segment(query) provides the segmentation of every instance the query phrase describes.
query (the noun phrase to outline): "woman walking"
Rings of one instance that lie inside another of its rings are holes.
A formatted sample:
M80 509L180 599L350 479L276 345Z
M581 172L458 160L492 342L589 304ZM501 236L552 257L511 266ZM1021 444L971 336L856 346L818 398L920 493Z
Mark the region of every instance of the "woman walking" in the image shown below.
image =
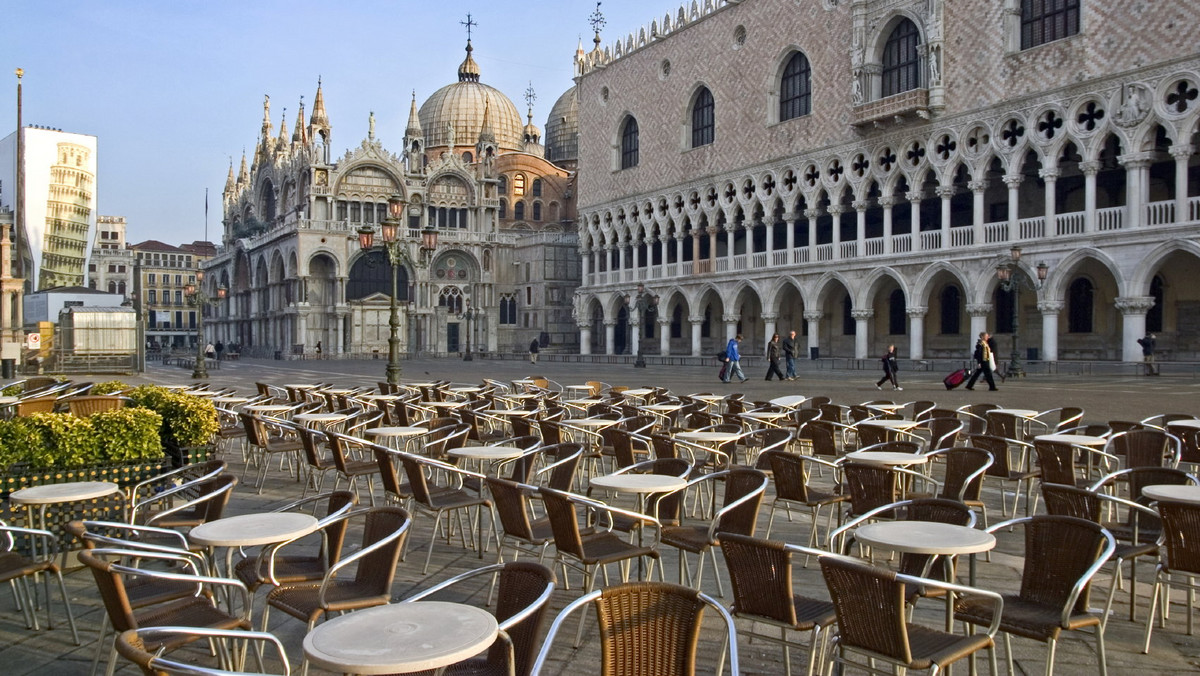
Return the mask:
M769 364L768 371L765 379L769 382L772 378L772 374L782 381L786 378L780 368L780 360L782 356L782 351L780 337L777 332L772 337L767 347L767 356Z
M895 345L889 345L888 350L881 359L884 375L876 384L877 389L882 389L881 385L885 382L890 380L894 390L901 391L904 389L899 386L896 374L898 369Z

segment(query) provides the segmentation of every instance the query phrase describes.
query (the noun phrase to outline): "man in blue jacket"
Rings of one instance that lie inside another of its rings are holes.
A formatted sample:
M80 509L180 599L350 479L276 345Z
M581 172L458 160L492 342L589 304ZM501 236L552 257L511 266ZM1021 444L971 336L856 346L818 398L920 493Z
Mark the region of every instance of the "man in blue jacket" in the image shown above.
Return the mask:
M729 366L726 372L726 377L723 382L729 383L735 375L739 378L739 382L746 382L747 379L744 374L740 365L740 359L739 344L743 337L739 334L728 342L725 356Z

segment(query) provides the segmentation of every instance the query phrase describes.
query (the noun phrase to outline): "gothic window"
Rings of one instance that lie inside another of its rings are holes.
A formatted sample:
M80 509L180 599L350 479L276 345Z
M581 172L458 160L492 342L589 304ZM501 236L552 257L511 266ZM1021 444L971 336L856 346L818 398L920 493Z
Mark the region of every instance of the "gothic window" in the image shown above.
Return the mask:
M856 335L856 322L852 314L853 305L852 300L848 294L843 299L842 307L843 335Z
M499 202L499 209L498 218L503 219L507 219L507 200L501 199Z
M542 194L542 179L536 177L532 182L531 190L532 196L536 197L540 197Z
M1014 320L1013 307L1013 292L1004 290L1003 288L998 286L995 291L993 297L993 304L995 311L995 333L1012 333Z
M542 221L542 204L539 200L539 202L534 202L532 206L532 219L535 221Z
M961 333L960 314L960 289L956 286L950 285L943 288L940 297L941 312L940 319L940 334L945 335L957 335Z
M524 195L526 185L525 180L525 175L519 173L514 175L513 180L513 195L519 197Z
M1087 278L1081 277L1071 282L1068 291L1068 333L1093 333L1094 297L1094 286Z
M514 220L524 220L525 214L525 206L524 202L519 201L514 203L513 209L514 213Z
M621 169L627 169L638 165L639 159L639 136L638 123L634 117L628 116L622 128L621 135L621 159L620 163Z
M792 56L785 67L780 84L780 101L779 120L784 121L810 114L811 110L811 66L804 53L796 52Z
M889 335L906 335L906 305L903 291L896 289L890 294L889 301Z
M882 62L882 96L887 97L920 87L919 74L919 59L917 47L920 36L916 26L910 19L903 19L894 28L885 43Z
M443 288L439 295L438 306L446 307L449 314L461 314L463 307L463 297L461 291L458 287L449 286Z
M506 175L500 175L498 178L498 193L501 195L506 195L508 190L508 181Z
M505 296L501 298L499 309L500 310L499 323L503 325L516 325L518 320L517 302L514 296Z
M1079 33L1080 19L1080 0L1021 0L1021 49L1027 49L1074 35Z
M714 100L710 90L706 87L702 87L695 97L691 112L691 125L692 129L691 142L691 147L695 148L713 143L715 126Z
M1146 331L1151 332L1163 332L1164 279L1159 275L1156 275L1152 280L1150 287L1150 294L1154 299L1154 304L1147 312L1145 321L1146 325Z

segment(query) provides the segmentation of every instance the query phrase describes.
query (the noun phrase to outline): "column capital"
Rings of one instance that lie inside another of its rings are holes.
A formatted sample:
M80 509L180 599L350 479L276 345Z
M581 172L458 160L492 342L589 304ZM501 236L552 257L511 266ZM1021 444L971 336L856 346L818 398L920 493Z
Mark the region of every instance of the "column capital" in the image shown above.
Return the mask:
M694 324L701 324L705 319L705 315L688 315L687 319L688 319L689 323Z
M939 185L935 190L938 197L942 199L951 199L957 192L957 187L952 185L948 186L943 186Z
M897 200L894 196L888 195L886 196L882 196L877 199L877 204L881 207L886 209L894 206Z
M969 316L974 317L987 317L992 311L993 307L991 303L970 303L966 305L966 310Z
M579 331L590 331L591 327L591 323L578 323L577 321L576 326Z
M1095 160L1088 161L1084 161L1077 163L1082 173L1089 176L1095 176L1100 170L1102 166L1102 162Z
M1002 179L1006 186L1011 190L1019 188L1024 179L1023 175L1006 175L1002 177Z
M867 210L871 205L871 200L856 200L851 203L851 205L856 212L861 212Z
M778 313L762 313L760 318L764 321L776 321L779 317Z
M857 309L851 311L851 316L856 320L863 321L871 319L875 316L875 310L873 309Z
M615 327L618 323L616 319L607 319L607 318L603 320L603 325L606 327Z
M990 185L990 182L986 180L979 180L975 181L969 181L967 184L968 189L976 193L983 192L987 190Z
M1057 180L1061 174L1061 169L1056 168L1039 169L1039 176L1045 180Z
M672 320L671 317L664 314L661 314L657 316L656 322L661 326L666 326L670 324Z
M816 219L820 217L823 213L821 209L814 208L804 209L803 215L808 219Z
M1060 313L1065 307L1065 303L1062 301L1050 300L1045 300L1037 302L1037 308L1041 314L1050 315L1055 315Z
M911 318L923 318L928 312L929 308L924 306L910 306L906 308L906 314Z
M827 209L827 212L832 216L839 216L847 211L845 207L839 204L830 205Z
M1125 315L1131 315L1144 314L1154 306L1156 299L1152 296L1128 296L1114 298L1114 305Z
M722 320L726 323L735 323L741 318L740 314L722 314Z
M1188 144L1181 144L1177 145L1172 145L1169 152L1172 157L1177 160L1183 160L1188 159L1195 150L1195 146Z
M1118 162L1127 169L1146 168L1152 165L1154 158L1152 152L1138 152L1136 153L1127 153L1118 157Z
M811 310L803 312L803 318L808 321L820 321L824 316L824 312L817 310Z
M913 202L920 202L924 197L924 192L919 190L909 191L905 193L905 197L908 201Z
M797 211L786 211L782 216L783 219L790 224L797 220L800 215Z
M716 234L721 230L715 225L710 225L706 228L705 232L711 236Z

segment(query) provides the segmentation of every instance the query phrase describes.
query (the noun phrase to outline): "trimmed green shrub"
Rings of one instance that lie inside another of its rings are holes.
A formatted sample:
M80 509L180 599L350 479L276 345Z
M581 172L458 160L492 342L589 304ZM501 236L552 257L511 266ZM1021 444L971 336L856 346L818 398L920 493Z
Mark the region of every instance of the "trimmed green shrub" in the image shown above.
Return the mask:
M163 445L181 448L206 444L219 429L218 417L214 404L206 398L174 392L154 385L143 385L129 391L127 395L135 405L153 410L160 414L163 420L160 433Z
M25 421L21 427L28 428L27 438L35 444L26 460L32 467L40 469L81 467L100 463L100 443L89 420L68 414L36 413L13 421Z
M129 389L129 385L119 380L112 380L98 383L91 388L89 394L94 395L108 395L122 392Z
M101 463L116 463L155 460L163 457L164 452L160 436L160 430L162 426L162 416L152 410L135 407L96 413L88 418L100 443Z

